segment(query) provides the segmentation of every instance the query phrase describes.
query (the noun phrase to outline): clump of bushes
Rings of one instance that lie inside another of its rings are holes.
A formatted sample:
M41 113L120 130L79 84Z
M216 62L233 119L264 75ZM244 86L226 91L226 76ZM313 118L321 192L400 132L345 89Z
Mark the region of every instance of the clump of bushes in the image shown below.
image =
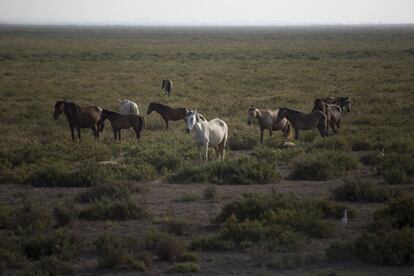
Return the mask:
M51 233L42 233L35 235L30 236L28 239L23 242L23 247L25 254L28 258L34 259L38 259L45 256L49 256L54 255L61 259L69 259L75 255L77 251L77 241L74 236L70 234L64 230L57 230Z
M148 265L150 265L152 261L152 257L149 252L143 251L139 252L138 250L142 248L141 247L138 241L134 239L130 238L121 238L112 234L104 234L95 241L95 244L98 255L98 260L99 266L107 268L124 267L129 267L139 271L145 271Z
M33 265L26 270L22 273L19 275L26 276L40 276L40 275L44 276L63 275L71 275L74 273L74 269L72 267L61 260L53 256L49 256L51 257L46 257L41 259L40 262L37 263Z
M290 175L290 178L294 180L326 180L336 178L342 176L346 172L350 170L358 168L358 159L350 154L349 153L333 151L321 151L316 153L317 152L310 153L295 162L293 170Z
M168 217L160 220L158 222L163 225L166 231L167 232L176 235L190 235L194 227L193 223L187 220L179 218L172 217Z
M129 268L144 272L151 264L155 258L162 260L175 260L185 262L191 262L197 258L187 256L194 256L186 252L184 245L174 236L164 232L160 232L155 230L151 230L144 234L143 238L122 237L107 233L98 238L95 242L96 250L98 254L98 258L99 266L109 268Z
M408 198L400 198L388 204L387 208L377 211L374 215L374 223L368 227L366 231L359 236L356 240L343 243L335 243L325 252L330 259L338 260L343 257L349 259L354 258L358 258L365 262L390 265L410 265L414 264L414 255L411 253L414 252L414 218L413 214L414 210L414 197Z
M247 195L244 199L230 203L225 205L222 210L215 219L215 223L223 223L221 230L217 233L209 236L198 238L192 242L192 249L217 250L227 250L235 248L240 248L249 247L256 245L262 246L272 250L283 251L288 251L300 248L307 236L321 238L330 236L331 231L331 227L322 221L323 218L332 216L319 202L301 201L290 195L287 195L274 193L270 196Z
M208 185L204 190L203 193L204 199L211 200L215 199L217 196L217 191L216 187L212 185Z
M32 174L26 181L33 186L38 187L88 187L96 185L102 183L107 179L108 175L107 171L95 164L90 163L88 164L84 164L77 168L71 168L66 165L62 163L56 163L45 167L41 167Z
M146 218L150 215L147 210L144 206L137 206L134 202L130 201L113 201L105 198L94 202L84 210L80 212L79 217L80 219L93 220L116 220L139 219Z
M383 176L387 183L392 184L402 184L410 182L410 177L414 177L414 156L407 153L400 153L396 154L387 154L379 164L377 168L378 173Z
M232 150L252 150L258 143L258 138L254 137L250 135L233 135L229 137L228 142L229 148Z
M71 225L73 221L75 218L75 214L73 210L73 206L59 205L61 206L58 206L54 207L53 212L57 226L62 227Z
M272 166L266 163L260 163L255 160L247 158L242 158L235 160L228 160L221 162L211 162L206 165L200 165L181 168L169 178L169 182L180 183L204 183L227 184L263 184L278 180L280 176Z
M252 156L254 156L259 162L262 161L266 162L270 164L273 164L277 162L283 162L287 163L291 161L298 156L302 154L303 154L303 149L297 147L285 149L276 149L263 146L258 146L253 149Z
M396 191L390 190L379 186L373 183L367 182L358 182L347 182L343 185L337 188L333 191L333 195L336 200L346 201L365 202L386 202L400 194Z
M88 203L101 200L105 198L109 199L118 200L128 200L131 194L140 190L136 188L130 183L106 183L108 184L98 185L87 190L87 191L83 192L78 195L77 200L82 203Z

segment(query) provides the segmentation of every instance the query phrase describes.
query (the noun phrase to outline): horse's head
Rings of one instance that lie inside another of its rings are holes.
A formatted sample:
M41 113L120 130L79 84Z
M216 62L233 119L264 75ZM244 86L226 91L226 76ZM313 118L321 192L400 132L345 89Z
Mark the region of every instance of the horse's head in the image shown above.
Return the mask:
M189 133L190 133L195 124L199 121L198 116L197 110L195 111L187 111L187 113L185 118L187 129L186 127L186 132Z
M59 115L64 112L64 101L57 101L55 105L54 111L54 115L53 116L55 120L57 120Z
M343 111L345 111L350 112L351 110L351 102L349 98L350 97L341 97L340 100L340 105Z
M321 110L322 112L324 108L324 105L322 99L316 98L315 97L314 105L312 110L313 112Z
M151 102L149 106L147 111L147 115L149 115L155 110L155 106L154 102Z
M278 123L287 116L287 109L285 108L279 108L278 113L276 120L277 124Z
M163 89L167 87L166 82L167 84L167 80L162 80L162 85L161 89Z
M257 111L256 107L254 107L251 105L248 110L248 117L247 121L249 125L251 125L256 114L256 109Z

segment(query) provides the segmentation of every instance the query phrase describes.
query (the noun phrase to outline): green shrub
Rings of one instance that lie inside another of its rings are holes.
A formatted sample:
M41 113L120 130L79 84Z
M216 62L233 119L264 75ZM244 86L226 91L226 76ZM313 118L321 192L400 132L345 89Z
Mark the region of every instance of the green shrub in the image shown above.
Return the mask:
M157 255L160 260L167 260L178 259L182 257L185 253L185 248L182 242L181 242L174 236L170 234L164 232L154 231L150 231L145 234L144 240L144 245L147 250L151 250Z
M84 164L78 168L71 169L64 165L65 164L56 163L55 164L40 168L39 170L35 171L31 177L26 181L33 186L38 187L88 187L96 185L101 183L109 177L107 171L97 165L89 163L88 164Z
M171 218L164 219L161 223L166 226L166 231L169 233L176 235L187 235L191 234L193 228L193 224L185 219L175 218L169 217Z
M250 247L254 245L261 246L280 251L289 251L297 249L304 243L305 236L321 238L329 236L333 228L322 221L322 218L329 216L319 202L300 201L290 195L274 193L270 196L246 195L244 199L226 204L215 218L215 222L224 223L217 234L198 238L193 241L191 247L195 249L216 250L226 250L236 248Z
M367 202L385 202L398 195L398 193L394 191L391 191L383 187L380 187L372 183L368 182L348 182L343 185L337 188L333 191L334 199L344 201Z
M93 220L116 220L139 219L146 218L150 215L145 207L136 205L134 202L128 201L113 201L106 199L101 200L93 202L88 208L80 212L79 217L80 219Z
M375 233L365 233L355 240L355 247L356 255L362 260L366 262L373 263L391 265L414 265L414 228L406 227L401 229L386 230L382 230Z
M52 218L47 208L34 200L26 199L22 205L15 208L12 212L10 219L10 228L12 229L17 233L25 233L27 234L44 232L51 228L52 228Z
M230 149L233 150L251 150L258 144L259 140L258 138L248 135L239 135L235 134L231 136L230 136L228 140L228 144Z
M403 153L398 154L395 153L391 154L387 154L377 168L379 175L380 173L389 184L402 184L408 182L408 176L414 176L414 158L411 154Z
M199 263L200 259L199 255L193 252L189 252L191 253L186 253L181 256L180 255L177 259L178 262L186 262Z
M86 191L81 193L77 196L77 200L82 203L88 203L101 200L105 198L109 199L118 200L129 200L131 194L138 190L130 183L107 183L109 184L98 185L89 189Z
M386 208L379 210L374 213L374 220L375 222L373 226L370 227L373 229L380 229L384 227L391 227L400 229L406 227L414 227L414 197L409 197L407 198L399 198L392 202L390 202Z
M208 185L204 190L203 195L204 195L204 199L211 200L215 199L217 196L217 191L216 187L212 185Z
M322 152L308 154L303 158L294 163L294 168L289 177L294 180L326 180L336 178L342 176L346 172L350 170L358 168L358 159L348 153L339 152L333 151L320 151Z
M74 236L63 230L57 230L50 233L43 233L31 236L23 242L23 246L25 254L28 258L33 259L38 259L44 256L49 256L53 255L61 259L69 259L73 257L77 252L78 248L77 241Z
M62 205L60 206L56 206L53 210L53 212L55 219L56 222L59 227L71 225L75 217L74 211L73 210L73 206L66 206Z
M192 193L183 193L180 197L175 200L177 202L183 203L194 202L200 199L200 196L198 194Z
M206 183L206 182L218 184L263 184L272 182L277 180L280 176L271 165L259 163L255 160L246 158L242 158L235 160L228 160L221 162L211 162L206 166L202 165L191 167L184 167L180 169L173 175L169 178L170 182L179 183Z
M96 249L98 254L98 260L99 266L108 268L112 268L118 266L127 264L130 260L130 254L128 248L123 240L118 237L113 235L105 234L97 239L95 242Z
M21 247L21 241L18 237L13 234L5 232L0 232L0 262L4 263L5 268L10 267L20 267L25 259L23 251Z
M189 262L183 262L185 263L180 263L176 264L169 269L168 272L173 273L181 273L185 275L189 273L197 273L201 271L200 267L197 263Z
M71 275L74 273L74 269L70 266L61 260L53 256L49 256L51 257L46 257L41 259L40 262L37 263L32 266L19 275L24 276L44 276L67 275Z
M161 261L162 260L172 260L178 258L184 254L185 249L181 241L178 240L178 239L171 235L162 235L158 241L157 240L157 245L155 249L155 253Z
M353 241L347 242L339 241L341 242L336 242L330 245L330 247L326 249L325 253L326 253L327 258L331 260L345 262L343 261L348 261L354 258L355 256L355 245Z

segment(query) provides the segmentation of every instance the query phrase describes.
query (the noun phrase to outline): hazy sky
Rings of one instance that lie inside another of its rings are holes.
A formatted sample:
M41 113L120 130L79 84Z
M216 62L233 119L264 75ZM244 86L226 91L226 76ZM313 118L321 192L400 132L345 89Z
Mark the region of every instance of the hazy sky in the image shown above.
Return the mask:
M0 23L67 24L129 24L152 25L276 25L299 24L363 24L414 23L414 0L258 0L248 1L240 0L0 0Z

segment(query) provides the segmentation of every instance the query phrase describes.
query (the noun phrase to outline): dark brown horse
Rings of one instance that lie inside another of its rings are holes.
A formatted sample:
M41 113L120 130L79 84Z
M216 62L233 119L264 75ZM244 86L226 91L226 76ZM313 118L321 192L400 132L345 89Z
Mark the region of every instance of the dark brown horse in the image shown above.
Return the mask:
M99 122L101 132L103 129L103 124L106 119L110 120L113 131L115 140L121 140L121 129L128 129L132 127L135 132L137 140L141 139L140 138L140 134L144 126L144 118L136 114L121 114L113 111L109 111L104 109L102 112L101 118Z
M75 142L75 136L74 129L76 128L79 141L81 138L81 128L90 128L93 132L96 139L99 139L98 122L101 118L102 108L95 106L80 107L78 104L72 102L64 101L57 101L55 105L54 115L54 119L57 120L60 114L63 113L66 115L69 125L71 133L72 139Z
M174 121L183 120L185 121L186 114L190 111L185 107L179 108L173 108L163 104L155 102L151 102L148 108L147 114L149 115L154 111L160 114L162 118L165 122L167 130L169 127L169 121Z
M348 96L346 97L328 97L322 98L322 101L328 104L335 104L341 107L341 111L346 112L344 111L350 112L351 110L351 101L349 97Z
M295 131L295 139L298 140L299 138L299 130L309 130L313 129L318 128L321 136L323 137L327 136L327 120L326 116L323 112L319 111L313 112L306 114L299 111L294 110L286 108L279 108L278 115L276 121L278 122L285 118L291 123Z
M327 122L328 126L330 126L333 132L333 133L337 133L339 128L340 128L341 116L341 110L340 106L333 104L328 104L324 102L320 99L316 98L314 104L312 112L313 111L323 111L327 118Z

